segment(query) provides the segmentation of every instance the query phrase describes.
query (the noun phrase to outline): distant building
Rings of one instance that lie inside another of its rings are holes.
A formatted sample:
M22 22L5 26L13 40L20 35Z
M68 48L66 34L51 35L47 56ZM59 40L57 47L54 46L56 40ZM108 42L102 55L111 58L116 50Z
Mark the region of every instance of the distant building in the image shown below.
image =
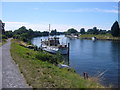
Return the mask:
M0 19L0 33L4 34L5 32L5 28L4 30L5 24L6 23L3 23Z

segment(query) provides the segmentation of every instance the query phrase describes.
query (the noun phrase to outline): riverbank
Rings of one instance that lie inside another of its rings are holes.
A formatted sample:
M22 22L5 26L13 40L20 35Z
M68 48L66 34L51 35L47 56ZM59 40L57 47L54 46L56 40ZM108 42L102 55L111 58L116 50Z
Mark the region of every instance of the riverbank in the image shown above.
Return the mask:
M0 82L2 81L2 88L31 88L27 86L29 85L27 85L25 80L21 74L18 67L17 66L13 60L11 56L10 50L11 40L12 39L7 39L7 42L3 45L0 47L0 50L2 54L1 57L3 59L0 59L1 61L1 66L2 72L1 70L2 77L1 75L2 79Z
M2 39L2 41L0 41L0 46L1 46L7 42L6 39Z
M51 63L47 61L43 61L42 59L47 59L51 58L49 57L46 58L46 54L35 51L31 49L29 49L19 45L17 40L12 40L11 49L11 54L13 58L18 65L20 69L21 73L23 73L24 76L28 84L34 88L101 88L105 87L101 85L97 82L94 82L96 81L90 79L86 80L82 77L74 72L73 70L65 69L66 68L62 69L58 68L56 65ZM41 55L41 53L43 57L42 58L38 55ZM39 56L39 58L39 60L37 56Z
M95 37L99 40L107 40L120 41L120 37L113 37L113 36L109 34L101 35L96 35L88 34L84 34L79 36L81 37L79 38L84 39L92 39L90 38Z

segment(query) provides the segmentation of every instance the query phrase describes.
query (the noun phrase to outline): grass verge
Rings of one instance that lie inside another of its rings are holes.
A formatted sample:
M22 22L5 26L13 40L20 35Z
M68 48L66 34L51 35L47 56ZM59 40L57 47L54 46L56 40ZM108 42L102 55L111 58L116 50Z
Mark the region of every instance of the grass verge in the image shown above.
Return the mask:
M2 42L0 39L0 46L1 46L7 42L6 39L2 39Z
M21 72L24 76L28 84L34 88L104 88L103 86L98 83L91 80L90 79L86 80L82 77L74 72L64 68L65 69L61 69L56 66L53 64L52 64L46 60L38 60L40 59L44 59L46 56L45 54L44 57L38 59L35 55L41 54L37 51L36 51L20 46L16 40L12 40L11 49L11 53L12 57L16 63L19 67ZM47 57L46 59L48 59Z
M96 37L97 39L104 40L120 40L120 37L114 37L110 34L100 35L86 34L82 34L84 35L80 35L80 38L85 39L83 38L87 39L91 39L92 37Z

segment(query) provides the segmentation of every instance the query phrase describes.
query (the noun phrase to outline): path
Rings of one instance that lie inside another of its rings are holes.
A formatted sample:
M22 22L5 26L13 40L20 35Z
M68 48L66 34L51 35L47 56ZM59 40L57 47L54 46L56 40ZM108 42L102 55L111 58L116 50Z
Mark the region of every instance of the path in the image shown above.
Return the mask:
M19 69L15 63L12 59L10 52L10 47L11 43L10 40L12 39L8 39L8 42L1 47L0 48L0 53L2 50L2 60L0 60L0 64L2 61L2 88L28 88L28 86L25 81L25 80L21 74L19 70Z

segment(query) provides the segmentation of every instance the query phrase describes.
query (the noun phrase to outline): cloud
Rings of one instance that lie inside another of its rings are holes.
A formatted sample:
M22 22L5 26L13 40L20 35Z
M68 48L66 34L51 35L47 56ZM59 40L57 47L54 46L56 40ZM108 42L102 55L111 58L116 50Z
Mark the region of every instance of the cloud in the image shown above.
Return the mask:
M48 30L48 29L47 25L49 24L34 24L26 22L15 22L11 21L13 22L3 21L5 24L5 30L13 30L13 31L23 26L25 26L28 30L30 28L34 30L40 30L41 31Z
M92 8L81 8L81 9L67 10L59 10L53 9L50 11L61 12L67 12L74 13L77 12L75 13L79 12L77 13L82 12L96 12L109 13L118 13L118 10L114 9L108 10L110 9L106 9ZM120 12L120 11L119 10L119 12Z
M26 22L12 22L14 21L11 22L7 21L3 21L5 24L5 30L13 30L17 29L21 26L24 26L29 24Z
M110 9L112 10L103 9L95 8L95 11L99 12L110 13L118 13L118 10L114 10Z
M27 22L4 22L3 20L4 23L9 24L27 24Z
M46 23L47 24L43 23L35 24L24 22L5 22L5 29L6 31L11 30L13 31L23 26L25 26L28 30L30 28L34 30L34 31L38 30L36 31L48 31L49 29L49 24L48 26L49 22L48 24ZM111 25L109 25L105 26L107 25L103 26L97 25L88 26L90 25L70 25L56 24L51 24L51 30L57 29L57 31L62 31L60 32L65 31L66 31L70 28L74 28L78 30L79 32L80 28L85 28L85 30L90 29L88 28L93 28L95 26L99 29L105 29L107 30L111 27L106 27Z
M39 10L39 8L34 8L34 10Z

